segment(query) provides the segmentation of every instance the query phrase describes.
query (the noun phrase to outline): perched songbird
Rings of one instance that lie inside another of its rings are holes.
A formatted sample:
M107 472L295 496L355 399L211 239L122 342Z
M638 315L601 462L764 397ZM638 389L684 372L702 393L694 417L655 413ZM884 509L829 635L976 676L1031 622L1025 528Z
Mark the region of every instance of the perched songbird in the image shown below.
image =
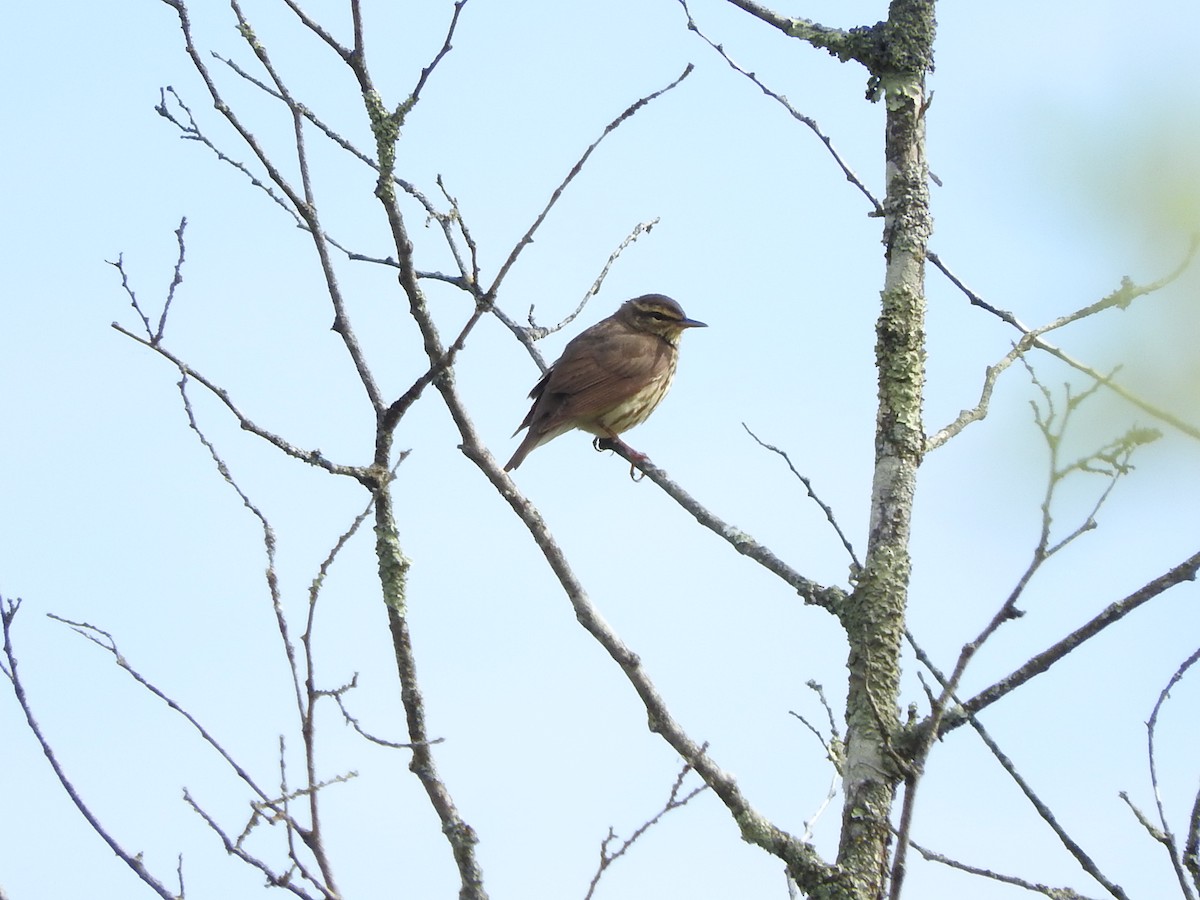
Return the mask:
M514 435L528 426L528 432L504 470L516 469L533 449L576 427L602 438L615 439L618 435L645 421L665 396L676 371L680 336L686 328L705 327L705 323L687 318L677 302L662 294L647 294L627 301L611 316L585 330L567 344L560 358L552 364L529 394L534 403Z

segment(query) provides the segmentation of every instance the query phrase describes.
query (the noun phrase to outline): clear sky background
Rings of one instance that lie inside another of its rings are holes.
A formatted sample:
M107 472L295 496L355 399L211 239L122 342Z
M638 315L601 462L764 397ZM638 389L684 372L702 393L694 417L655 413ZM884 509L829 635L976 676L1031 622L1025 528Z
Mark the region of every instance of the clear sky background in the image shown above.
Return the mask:
M29 697L80 791L111 831L169 884L182 851L188 897L259 897L260 878L230 858L180 797L184 786L235 834L249 817L246 792L186 726L48 611L110 630L130 662L202 720L263 783L276 784L280 733L298 762L294 703L263 577L262 534L186 424L171 365L108 327L139 324L108 261L123 257L141 301L156 310L171 276L179 218L188 216L186 276L167 327L167 346L228 391L255 422L342 463L368 462L374 422L339 339L307 237L247 180L154 113L161 86L174 85L214 141L248 162L187 62L173 10L151 3L9 4L0 33L3 317L0 333L0 594L25 598L15 637ZM506 281L499 305L552 323L574 309L614 248L639 221L661 222L625 253L579 321L543 344L551 359L570 336L636 293L665 291L710 328L686 334L677 385L651 422L628 437L699 499L817 581L845 584L849 561L821 513L778 459L757 447L741 425L788 452L864 551L874 424L873 328L883 270L878 221L814 136L692 35L675 0L556 3L473 0L400 145L398 171L433 198L441 175L477 239L484 272L493 273L582 151L621 110L696 64L694 75L626 123L600 147ZM1015 3L942 3L928 124L937 252L975 291L1034 326L1173 269L1197 220L1200 147L1195 81L1196 2ZM412 450L395 483L419 661L441 773L471 826L492 897L582 898L610 825L623 837L660 809L679 767L616 668L582 630L532 542L470 462L433 391L399 427L397 445ZM765 813L796 834L819 808L834 776L817 741L788 711L826 721L806 681L822 682L840 719L846 646L832 620L697 525L658 490L574 433L540 449L514 474L558 536L601 612L642 658L677 716ZM1167 859L1116 795L1152 810L1143 727L1158 694L1200 636L1197 588L1176 587L983 718L1076 840L1134 897L1177 896ZM1037 392L1019 366L1002 377L989 418L928 457L916 506L911 628L942 667L982 628L1022 573L1037 538L1047 456L1028 407ZM1168 431L1110 496L1097 528L1045 566L1013 621L980 654L963 687L970 695L1198 548L1197 442ZM329 711L322 723L321 774L359 773L327 795L327 838L346 897L453 897L458 878L404 753L365 745ZM0 882L11 899L140 897L144 890L72 809L7 692L0 700ZM964 862L1101 896L965 728L936 748L920 793L914 838ZM278 456L194 387L198 420L277 531L286 608L298 617L318 563L368 499L359 486ZM866 75L713 0L694 0L698 25L823 128L870 189L882 197L882 106L863 101ZM705 794L659 826L605 877L598 897L786 897L779 862L742 842L717 799ZM1072 352L1196 423L1196 272L1160 293L1056 336ZM360 675L351 703L369 730L401 741L402 719L368 529L340 557L320 602L317 675L328 688ZM930 269L927 430L934 431L977 400L984 372L1017 336ZM364 113L347 70L271 2L247 0L244 9L295 93L353 141L369 148ZM498 322L474 331L457 378L493 454L506 459L537 370ZM390 270L338 260L357 331L385 393L398 396L427 365ZM400 101L442 41L450 3L367 4L371 63L389 106ZM331 234L364 254L390 252L369 171L313 138L318 203ZM1179 835L1197 788L1200 702L1194 676L1175 691L1160 720L1162 800ZM1105 396L1080 407L1064 455L1081 455L1149 417ZM286 116L212 59L209 63L246 119L292 173ZM1024 893L912 859L909 896L1000 898ZM253 67L227 7L196 1L192 16L202 45ZM846 28L884 18L885 3L805 0L783 11ZM1103 483L1079 478L1056 500L1055 533L1078 526ZM451 270L437 230L408 208L421 268ZM452 334L470 313L462 294L428 284L439 323ZM1039 356L1036 372L1055 395L1083 379ZM818 848L833 855L840 797L814 826ZM346 36L344 4L311 2L310 12ZM905 698L925 708L910 659ZM262 835L254 848L268 856L280 835Z

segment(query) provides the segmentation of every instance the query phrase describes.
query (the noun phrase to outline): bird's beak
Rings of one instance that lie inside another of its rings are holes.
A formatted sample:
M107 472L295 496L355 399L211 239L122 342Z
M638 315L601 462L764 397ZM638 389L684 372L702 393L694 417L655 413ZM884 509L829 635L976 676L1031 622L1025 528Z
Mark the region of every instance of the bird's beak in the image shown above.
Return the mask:
M708 327L706 323L688 318L685 318L679 322L680 327L684 328L701 327Z

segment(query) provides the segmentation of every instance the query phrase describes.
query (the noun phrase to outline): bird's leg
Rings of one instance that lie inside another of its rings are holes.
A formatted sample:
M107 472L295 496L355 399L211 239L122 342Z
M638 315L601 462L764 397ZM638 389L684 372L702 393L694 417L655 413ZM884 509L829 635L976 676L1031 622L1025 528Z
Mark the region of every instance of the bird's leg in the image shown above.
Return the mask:
M647 459L646 455L634 449L627 444L615 433L609 433L608 435L595 437L593 441L594 448L600 452L608 450L616 451L620 450L637 461L641 462Z
M639 481L644 477L644 473L636 473L636 463L644 462L648 459L647 455L635 450L627 444L616 434L611 432L606 436L598 436L593 439L593 446L599 452L610 450L616 451L619 447L630 459L630 477L635 482Z

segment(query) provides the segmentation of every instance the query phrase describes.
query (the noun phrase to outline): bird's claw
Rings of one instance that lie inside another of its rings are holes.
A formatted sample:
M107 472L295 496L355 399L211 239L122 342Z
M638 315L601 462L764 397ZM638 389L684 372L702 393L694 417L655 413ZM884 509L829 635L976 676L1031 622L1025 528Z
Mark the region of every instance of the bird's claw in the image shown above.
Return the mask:
M645 477L645 473L637 470L637 464L645 461L649 458L642 453L633 449L616 435L610 436L598 436L593 439L593 447L597 452L623 450L630 462L630 478L635 482L639 482Z

